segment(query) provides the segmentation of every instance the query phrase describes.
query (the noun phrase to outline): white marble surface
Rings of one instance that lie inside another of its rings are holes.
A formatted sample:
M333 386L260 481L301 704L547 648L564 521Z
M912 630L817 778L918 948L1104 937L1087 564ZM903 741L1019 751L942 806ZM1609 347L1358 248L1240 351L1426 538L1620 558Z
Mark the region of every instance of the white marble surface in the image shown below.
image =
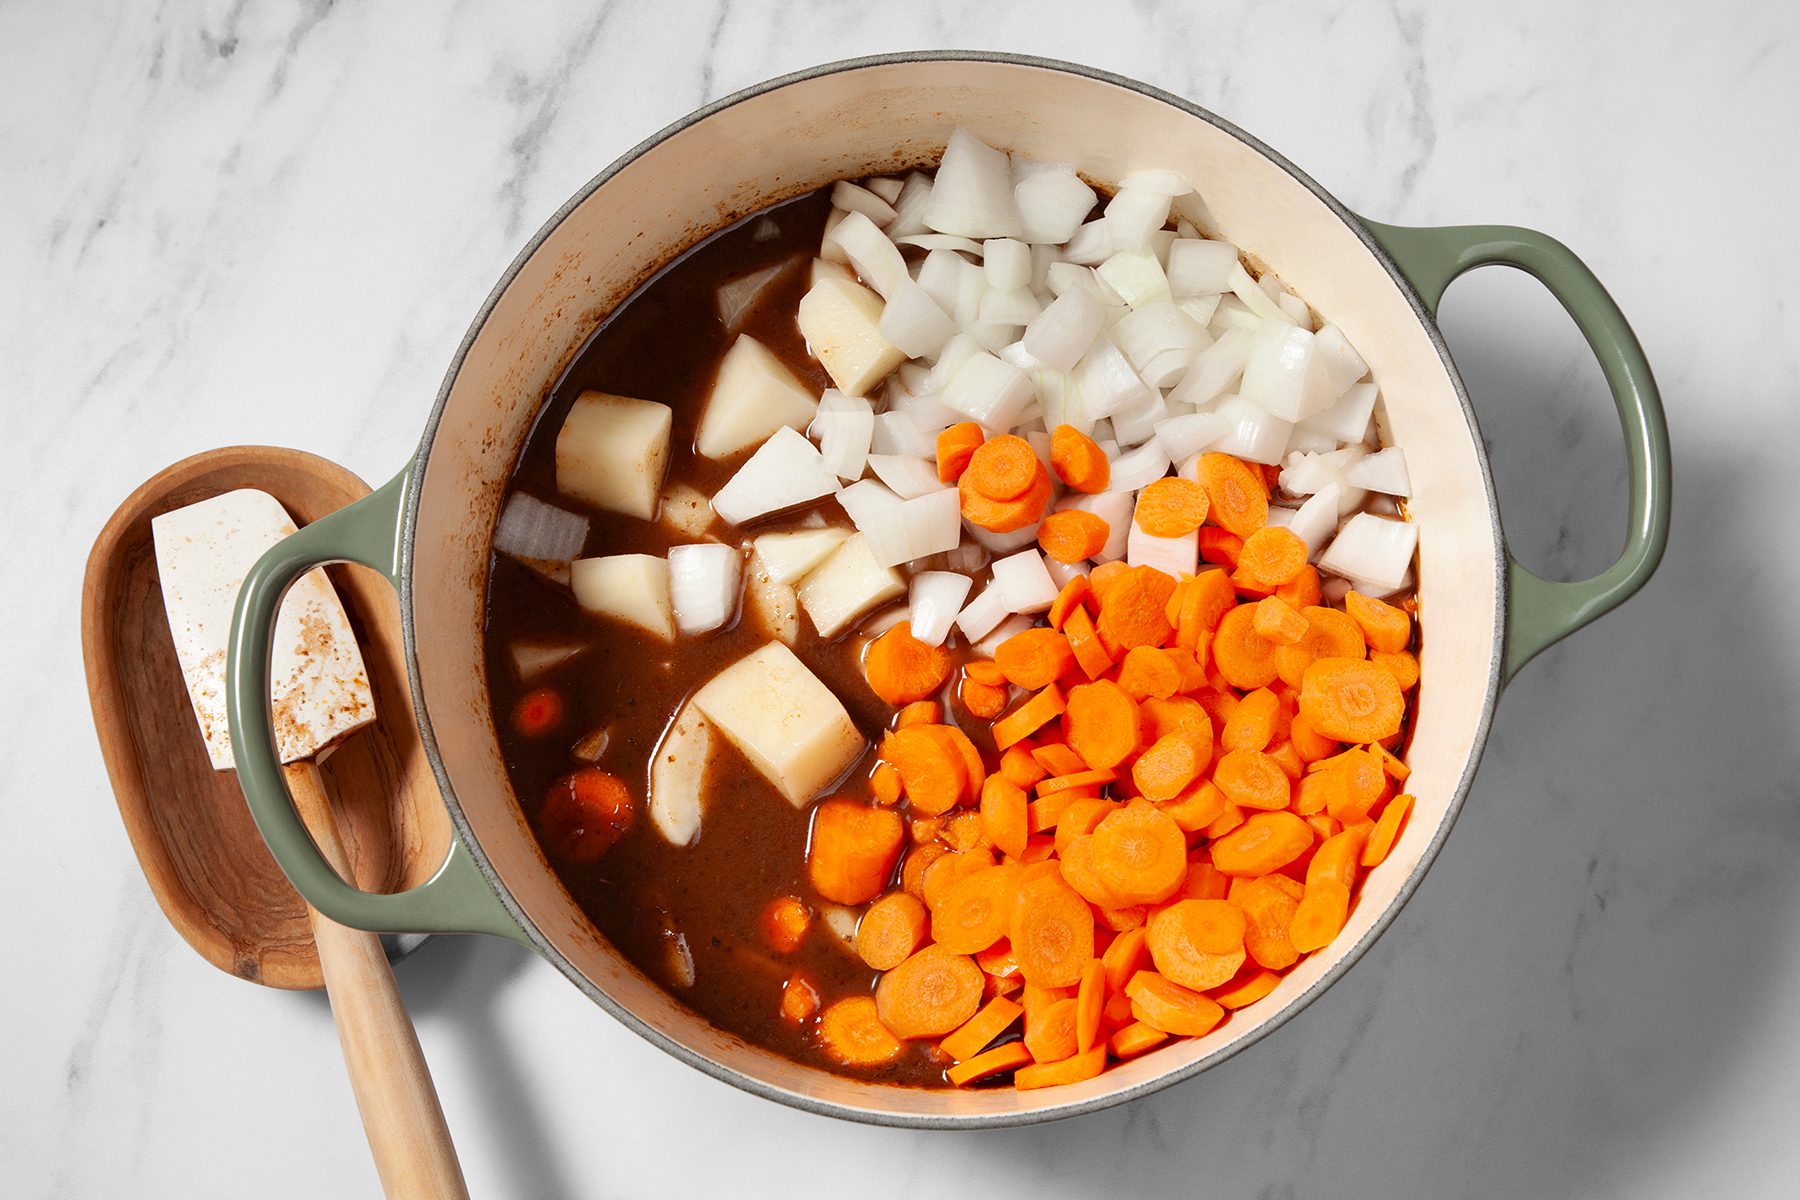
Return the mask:
M1800 429L1793 117L1800 108L1800 9L1774 0L1505 4L1032 3L460 5L438 20L416 5L14 1L0 8L0 553L9 600L0 792L0 1196L373 1196L377 1189L321 997L270 992L223 977L187 949L154 908L111 803L85 705L76 631L80 564L104 516L133 485L170 460L218 443L263 442L307 447L379 481L402 464L469 315L536 224L621 150L703 102L789 69L866 52L933 46L1004 48L1083 60L1187 94L1265 138L1361 212L1404 223L1506 220L1555 232L1585 255L1635 322L1664 386L1674 432L1677 517L1667 562L1642 597L1533 665L1505 698L1466 813L1426 885L1372 954L1300 1019L1222 1068L1143 1103L1054 1127L976 1135L906 1134L824 1121L749 1098L677 1064L613 1025L546 965L499 941L439 939L401 973L477 1196L1212 1195L1407 1197L1791 1195L1800 1160L1800 801L1792 441ZM1487 271L1454 287L1443 320L1481 411L1514 544L1541 570L1586 574L1608 562L1623 527L1620 441L1595 368L1553 303L1526 280Z

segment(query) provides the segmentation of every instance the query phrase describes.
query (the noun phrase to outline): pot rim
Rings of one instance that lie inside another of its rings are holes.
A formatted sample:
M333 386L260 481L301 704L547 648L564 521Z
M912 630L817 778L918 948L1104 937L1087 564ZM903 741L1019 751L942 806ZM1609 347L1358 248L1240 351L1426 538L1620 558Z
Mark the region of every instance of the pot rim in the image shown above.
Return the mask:
M1439 853L1465 802L1487 741L1502 681L1508 601L1506 554L1492 473L1474 409L1432 312L1409 279L1355 213L1285 157L1234 124L1174 93L1109 71L1060 59L998 51L944 49L905 51L843 59L792 72L743 88L693 111L632 146L579 189L535 233L512 260L478 310L452 358L410 464L400 518L397 572L408 683L423 745L459 840L529 944L613 1018L673 1057L745 1092L814 1114L897 1128L976 1129L1031 1125L1095 1112L1160 1091L1194 1076L1251 1047L1287 1023L1336 983L1375 943L1410 900ZM1139 1083L1087 1099L1021 1110L963 1114L912 1113L841 1104L753 1079L664 1035L594 985L540 931L518 904L482 849L451 785L436 741L419 671L413 615L414 541L426 467L450 395L467 356L501 298L530 259L578 206L634 161L669 138L727 108L784 87L835 74L885 66L940 62L994 63L1057 71L1128 89L1171 106L1220 130L1257 152L1318 198L1365 245L1399 288L1437 352L1472 432L1490 519L1495 564L1493 649L1482 705L1466 765L1451 794L1444 815L1419 860L1366 933L1347 948L1319 979L1259 1027L1199 1058Z

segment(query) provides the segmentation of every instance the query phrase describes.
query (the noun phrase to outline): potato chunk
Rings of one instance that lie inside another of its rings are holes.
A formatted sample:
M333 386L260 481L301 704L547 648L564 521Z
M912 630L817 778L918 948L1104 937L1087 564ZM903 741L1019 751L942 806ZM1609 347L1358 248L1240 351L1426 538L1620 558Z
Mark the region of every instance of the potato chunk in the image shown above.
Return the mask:
M884 304L874 292L851 280L827 275L817 278L799 304L797 319L802 334L839 389L849 396L860 397L884 379L905 359L905 353L882 336L878 328Z
M669 454L671 411L666 405L588 390L576 399L559 432L554 450L558 491L598 508L648 520L654 518Z
M570 585L577 601L585 610L647 631L665 640L672 640L675 630L670 592L670 581L667 560L640 553L576 560L571 566Z
M786 646L772 641L722 671L697 691L690 702L796 807L804 807L839 777L864 752L865 744L839 700Z
M672 845L683 846L691 845L700 833L705 797L703 788L707 768L712 752L712 727L690 701L682 707L659 743L651 764L648 808L654 826Z
M803 432L817 411L817 398L762 343L747 335L739 335L722 360L695 436L695 449L706 458L726 458L757 445L784 426Z
M834 636L877 605L903 594L907 585L893 568L881 566L873 556L864 535L858 533L847 538L822 562L804 577L798 588L800 601L821 637Z

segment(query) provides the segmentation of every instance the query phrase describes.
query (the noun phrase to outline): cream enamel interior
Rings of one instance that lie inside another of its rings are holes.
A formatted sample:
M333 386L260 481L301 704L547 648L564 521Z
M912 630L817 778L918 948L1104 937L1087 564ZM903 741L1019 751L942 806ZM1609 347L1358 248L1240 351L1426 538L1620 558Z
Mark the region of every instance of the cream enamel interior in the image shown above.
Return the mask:
M1480 450L1453 381L1427 328L1379 259L1327 204L1275 162L1228 132L1155 96L1084 74L1015 62L940 60L872 64L803 79L732 103L648 147L572 209L519 267L470 343L428 448L417 511L409 591L423 709L479 860L483 858L564 969L661 1038L763 1092L868 1119L936 1123L1019 1118L1133 1092L1240 1042L1283 1013L1374 929L1436 838L1481 741L1498 653L1496 528ZM648 273L703 234L753 209L835 180L932 160L959 122L990 143L1042 159L1074 163L1093 180L1115 181L1134 167L1172 167L1195 181L1206 201L1200 223L1269 266L1347 334L1371 364L1412 473L1421 538L1422 704L1410 755L1418 807L1394 855L1370 877L1349 927L1331 949L1296 968L1275 993L1207 1038L1167 1046L1085 1084L1039 1092L934 1092L869 1085L798 1066L723 1034L692 1015L613 953L560 888L522 824L498 753L483 678L480 630L489 538L503 482L547 389L600 318Z

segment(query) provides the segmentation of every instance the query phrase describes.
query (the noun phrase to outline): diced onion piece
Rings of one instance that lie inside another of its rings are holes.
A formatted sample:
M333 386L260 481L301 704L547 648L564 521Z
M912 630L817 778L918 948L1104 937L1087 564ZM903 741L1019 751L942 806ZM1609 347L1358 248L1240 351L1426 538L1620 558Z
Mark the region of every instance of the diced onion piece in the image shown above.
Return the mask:
M1272 527L1289 528L1297 513L1297 509L1275 504L1269 504L1265 524Z
M942 553L954 548L961 539L962 527L958 493L953 489L941 489L875 511L856 524L867 541L870 555L879 566L894 567L931 554Z
M877 454L907 455L918 457L935 453L935 434L924 431L909 411L890 411L875 415L871 451Z
M898 247L870 218L859 211L853 211L838 223L827 239L841 247L852 266L867 284L884 297L891 297L895 289L903 282L910 282L910 276Z
M1337 448L1340 443L1338 439L1305 423L1295 425L1290 435L1285 454L1290 455L1298 452L1311 453L1327 452Z
M1316 336L1307 329L1266 321L1252 336L1239 393L1273 415L1290 422L1299 422L1326 410L1337 397L1316 351Z
M1170 301L1157 301L1136 308L1113 326L1109 335L1145 383L1154 388L1168 387L1182 375L1195 355L1209 339L1202 326L1196 324Z
M1280 463L1292 428L1292 423L1274 415L1241 396L1231 396L1220 402L1215 410L1228 424L1228 432L1215 446L1216 450L1250 462L1275 465Z
M557 436L554 453L558 491L598 508L648 520L653 518L668 460L672 412L665 404L586 390L573 403ZM805 396L810 416L811 396Z
M862 480L844 487L837 495L837 500L846 513L859 528L883 512L898 507L903 501L883 484L875 480Z
M1010 343L995 352L998 357L1028 374L1034 374L1039 371L1045 369L1045 365L1031 354L1021 341Z
M826 466L817 449L802 435L787 426L778 429L713 496L712 505L721 518L734 525L743 525L758 518L804 504L838 491L838 477Z
M1277 304L1290 319L1300 326L1311 328L1312 314L1308 305L1294 293L1284 290L1275 297Z
M828 556L848 535L841 527L827 526L822 528L764 534L754 539L752 544L754 552L772 582L780 584L790 584L804 576Z
M979 307L979 321L984 324L1015 326L1025 326L1042 312L1043 306L1028 285L1008 290L1001 290L990 287L983 293Z
M836 389L827 389L820 399L809 433L819 441L821 456L827 468L843 480L854 480L861 477L870 448L875 422L873 407L866 398L846 396Z
M1046 271L1046 285L1053 294L1059 297L1073 290L1085 291L1098 306L1119 302L1110 288L1103 285L1091 267L1080 265L1070 261L1061 261L1050 264Z
M728 334L736 334L740 326L771 288L807 262L806 256L797 256L727 281L718 288L715 294L715 307L721 323Z
M1322 570L1356 579L1366 580L1391 590L1400 587L1409 572L1417 544L1417 527L1412 523L1357 512L1347 520L1319 561Z
M1298 509L1289 524L1289 529L1306 543L1310 557L1316 558L1336 531L1339 519L1339 505L1343 489L1338 482L1329 482L1312 495Z
M916 282L947 316L953 312L967 260L952 249L932 249L919 264Z
M1340 442L1359 442L1363 440L1373 412L1378 391L1375 383L1359 383L1350 387L1338 401L1323 411L1315 414L1306 421L1307 426L1330 435Z
M1236 329L1253 332L1264 323L1264 319L1245 305L1235 294L1227 293L1219 297L1208 331L1219 332L1230 329Z
M1111 490L1091 495L1073 494L1065 497L1057 506L1059 510L1078 509L1092 513L1107 523L1109 532L1106 544L1092 559L1099 564L1125 557L1128 545L1128 533L1133 521L1135 506L1135 494L1128 490ZM1165 459L1164 470L1168 467Z
M1171 464L1168 454L1158 440L1152 439L1134 449L1119 455L1112 462L1108 490L1115 492L1136 491L1166 474Z
M1012 365L985 351L978 350L966 359L943 389L942 400L951 409L991 430L1009 430L1034 397L1030 377Z
M668 553L670 600L678 630L685 635L696 635L719 628L731 620L737 610L741 579L742 558L737 547L715 542L672 546Z
M883 304L876 294L850 279L823 278L815 282L799 303L796 321L811 350L840 389L851 396L863 395L888 375L907 355L882 336L878 328Z
M866 744L835 695L785 645L769 642L713 677L694 694L691 702L795 807L803 808L839 778L866 749Z
M1294 453L1287 455L1279 481L1282 490L1292 495L1308 495L1316 493L1330 483L1344 483L1346 473L1364 453L1360 446L1351 446L1320 453Z
M1229 428L1228 420L1215 412L1199 412L1171 417L1159 422L1156 427L1156 436L1172 462L1179 462L1210 448L1225 435Z
M903 188L903 180L889 176L865 179L862 186L891 206L898 198Z
M1039 397L1041 417L1047 429L1052 430L1061 425L1068 425L1085 434L1092 428L1093 418L1087 416L1078 385L1070 372L1057 370L1043 370L1033 373L1032 380Z
M887 300L877 325L879 335L911 358L934 358L956 331L955 322L922 286L909 278L898 281L887 294Z
M1177 579L1195 573L1198 560L1198 530L1174 537L1157 536L1145 533L1134 520L1129 522L1126 559L1131 566L1151 566Z
M1147 402L1153 390L1134 372L1128 359L1109 338L1101 338L1094 343L1073 372L1074 380L1081 393L1084 410L1091 419L1099 419Z
M890 606L865 619L858 628L859 637L875 637L901 623L910 619L909 605L904 604Z
M1175 297L1174 302L1179 309L1204 331L1208 329L1222 299L1219 294L1203 296ZM1214 339L1209 331L1205 344L1210 344Z
M870 189L841 179L834 185L831 195L831 204L836 208L868 218L875 226L884 227L891 223L897 214L892 205ZM898 185L897 181L883 179L882 183Z
M1065 587L1077 576L1085 574L1087 570L1085 561L1071 564L1062 563L1050 558L1046 557L1045 566L1059 590Z
M1193 239L1179 239L1170 247L1166 276L1171 293L1178 297L1215 295L1230 290L1231 269L1239 265L1239 252L1234 245L1221 241Z
M878 479L903 499L910 499L946 489L946 485L938 478L935 462L928 462L923 458L895 455L870 455L868 465L874 472Z
M996 584L991 584L968 602L954 622L966 639L972 643L980 640L1006 619L1010 612L1000 588Z
M983 268L988 285L995 290L1008 291L1029 287L1031 280L1031 250L1027 244L1014 238L999 238L986 241L983 247Z
M1084 266L1095 266L1106 260L1113 252L1110 234L1103 217L1081 224L1063 245L1066 262Z
M763 343L748 335L738 336L721 361L695 435L695 451L708 458L728 458L763 441L779 428L805 429L817 411L814 395Z
M588 517L547 503L524 492L513 492L508 499L496 524L493 542L495 550L516 558L549 561L566 561L577 557L585 543L589 527Z
M1114 252L1136 250L1148 244L1152 234L1162 229L1169 217L1172 195L1158 189L1138 188L1122 185L1103 210Z
M1352 486L1399 497L1410 497L1410 479L1402 450L1398 447L1389 447L1359 459L1345 471L1345 479Z
M859 532L847 538L816 568L805 577L798 589L799 600L820 636L828 639L838 634L871 609L903 594L906 588L902 577L890 567L876 562L865 536Z
M1021 228L1020 236L1025 242L1059 244L1067 242L1086 219L1097 200L1095 192L1070 168L1062 166L1033 172L1019 180L1013 191Z
M1015 530L1003 532L995 532L965 521L964 528L966 537L970 538L993 555L1005 555L1037 541L1038 522Z
M1135 446L1148 440L1154 435L1156 427L1170 415L1167 403L1159 391L1150 389L1145 400L1126 410L1115 412L1110 419L1115 438L1124 446Z
M1230 290L1250 311L1264 320L1293 325L1293 319L1257 282L1240 262L1233 267L1229 275Z
M689 846L697 839L703 819L705 773L712 756L712 726L691 701L683 704L658 743L651 760L648 808L653 825L672 846Z
M973 651L980 657L991 659L995 654L999 645L1012 637L1033 627L1035 623L1031 618L1021 615L1013 615L1005 619L972 647Z
M1171 293L1166 276L1154 253L1148 249L1116 251L1096 268L1097 276L1114 290L1132 308L1170 299Z
M1025 349L1044 364L1060 371L1072 371L1092 346L1102 327L1104 316L1101 305L1089 290L1073 287L1061 294L1030 321L1022 338ZM1057 267L1067 264L1052 264L1052 273Z
M909 593L910 625L913 636L928 645L937 646L942 645L973 584L967 575L949 571L921 571L912 576Z
M672 640L675 631L670 599L669 569L666 559L645 554L626 554L577 560L571 564L571 591L584 610L642 629L664 640Z
M993 586L999 590L1009 611L1022 614L1034 614L1047 611L1057 594L1058 589L1045 567L1042 554L1037 549L1029 549L997 560L992 564Z
M937 232L979 239L1013 237L1021 231L1014 202L1011 168L1007 154L987 145L960 126L952 132L938 168L931 193L923 214L926 224Z
M1203 408L1229 392L1239 381L1249 354L1251 335L1247 332L1235 329L1224 332L1218 339L1195 356L1180 381L1171 391L1170 400Z
M923 219L923 213L932 189L931 178L921 172L911 172L903 182L897 197L892 202L896 215L894 219L885 229L889 236L895 238L927 232L927 227Z
M970 238L955 235L936 233L921 233L895 237L897 244L913 246L933 252L941 250L971 254L979 258L982 253L982 242Z
M1177 171L1159 168L1147 168L1129 172L1120 180L1120 189L1138 191L1173 198L1185 195L1195 190L1187 178Z

